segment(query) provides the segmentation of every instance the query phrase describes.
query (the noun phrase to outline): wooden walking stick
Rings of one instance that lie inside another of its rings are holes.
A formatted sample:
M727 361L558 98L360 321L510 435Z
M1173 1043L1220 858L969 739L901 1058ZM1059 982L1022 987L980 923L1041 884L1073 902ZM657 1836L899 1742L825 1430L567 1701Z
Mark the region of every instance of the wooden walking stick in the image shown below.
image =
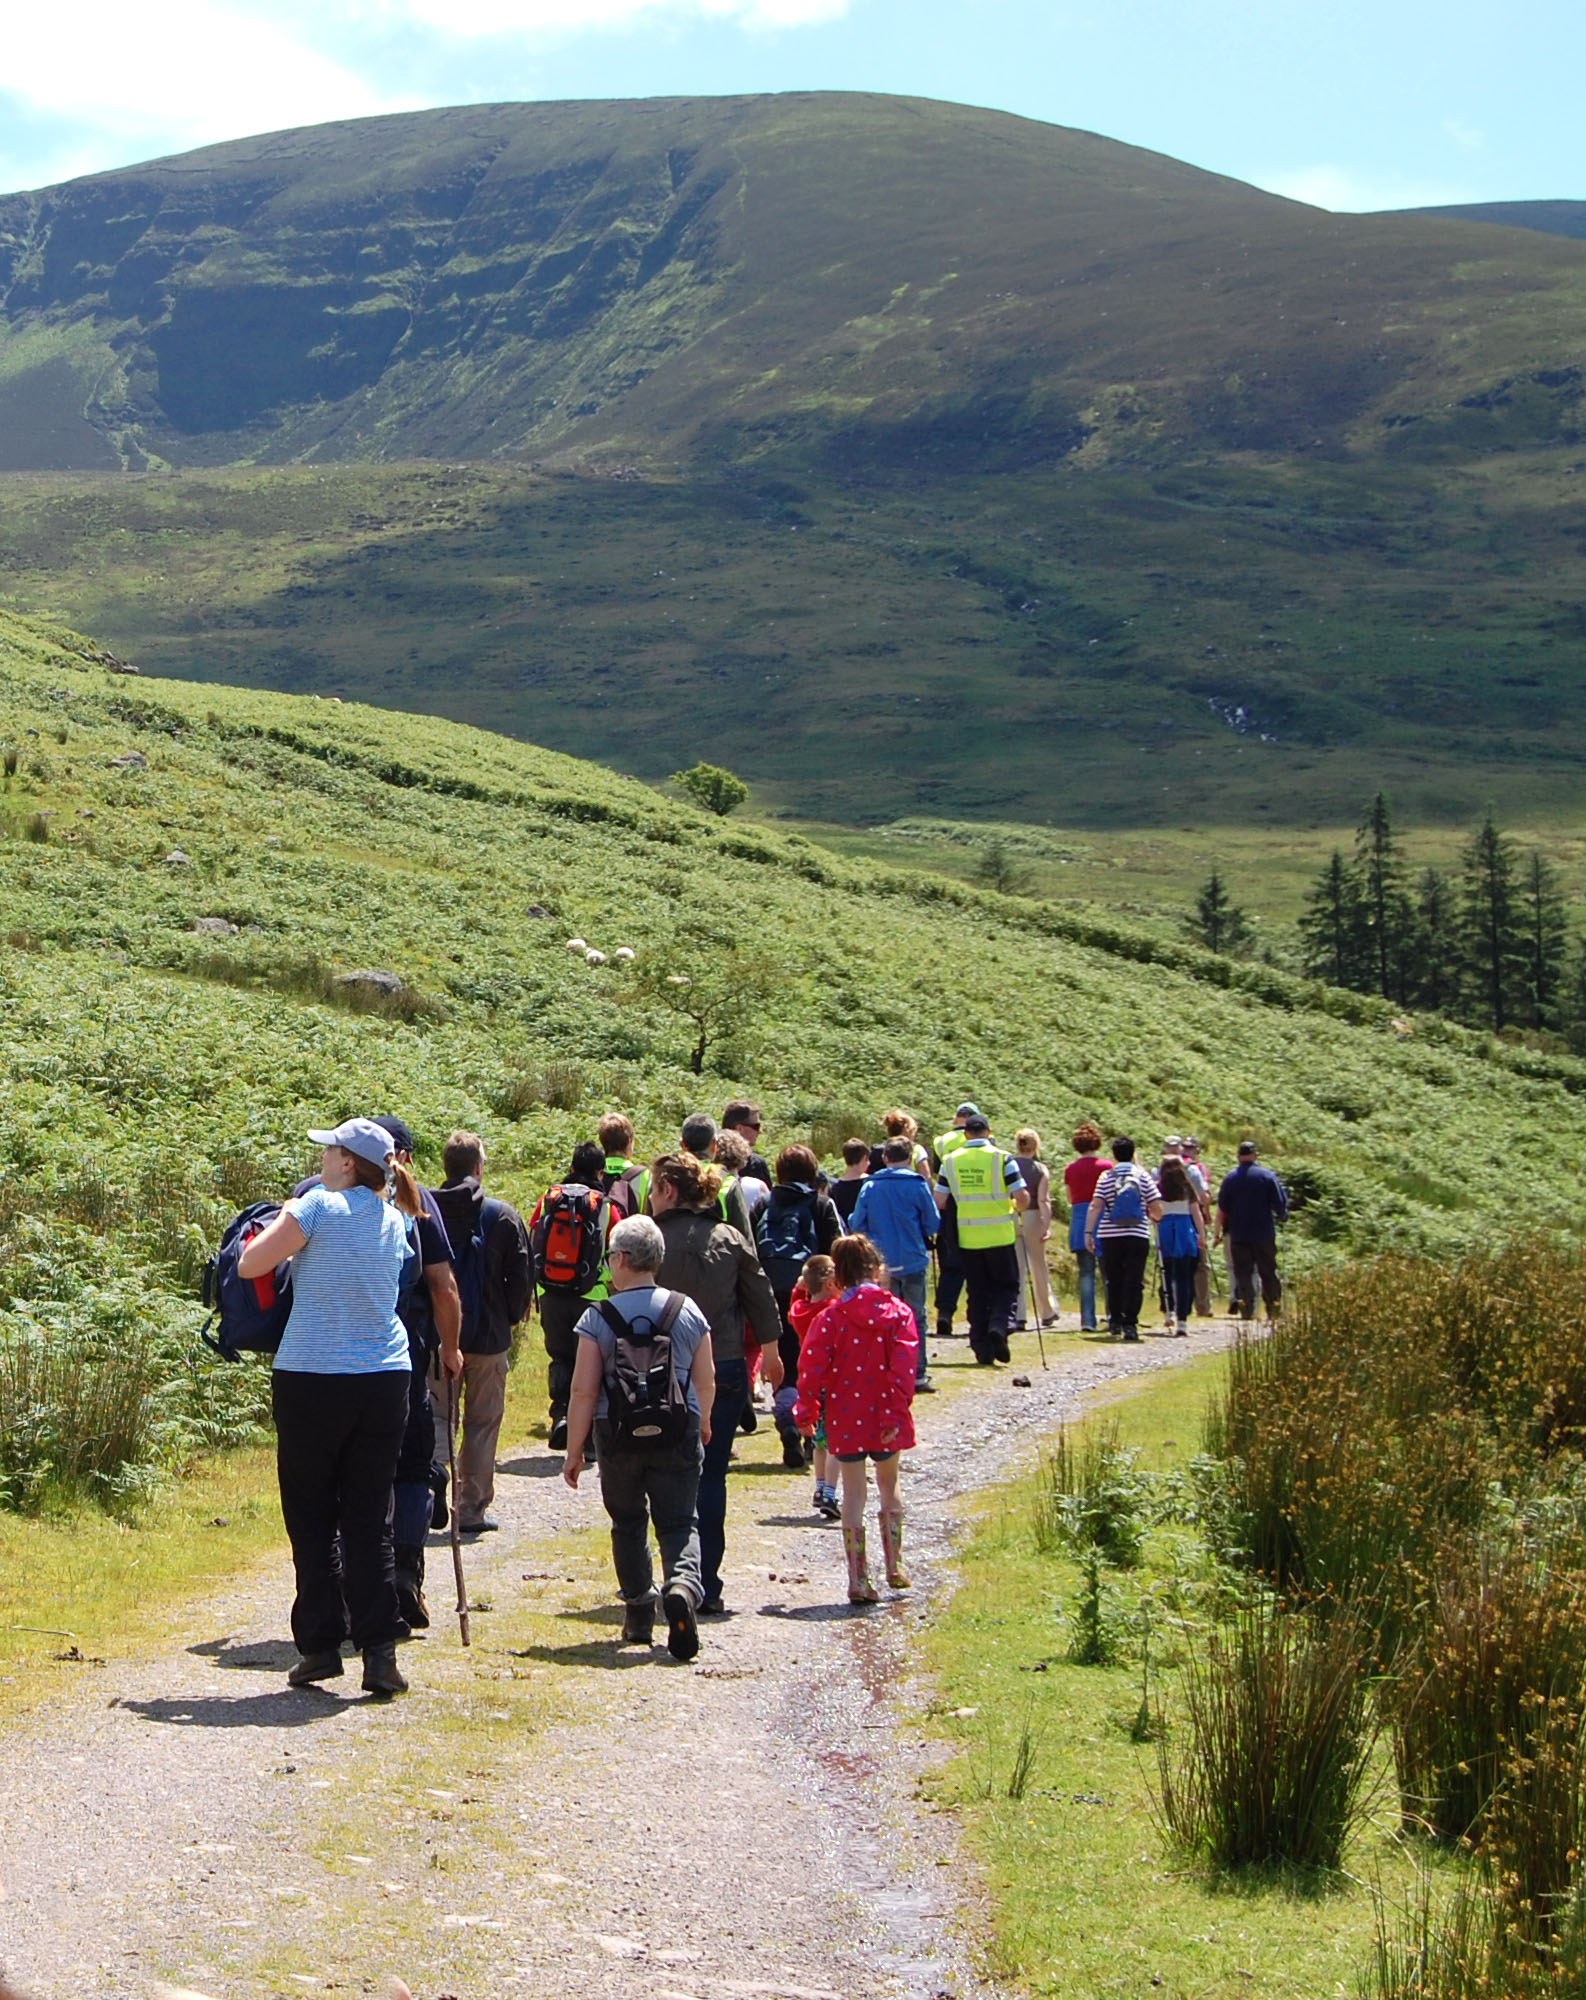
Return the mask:
M457 1593L457 1610L462 1644L465 1649L471 1646L469 1610L463 1568L458 1516L459 1512L456 1461L456 1432L458 1401L458 1385L455 1377L447 1375L447 1409L448 1461L451 1490L450 1521L450 1540Z

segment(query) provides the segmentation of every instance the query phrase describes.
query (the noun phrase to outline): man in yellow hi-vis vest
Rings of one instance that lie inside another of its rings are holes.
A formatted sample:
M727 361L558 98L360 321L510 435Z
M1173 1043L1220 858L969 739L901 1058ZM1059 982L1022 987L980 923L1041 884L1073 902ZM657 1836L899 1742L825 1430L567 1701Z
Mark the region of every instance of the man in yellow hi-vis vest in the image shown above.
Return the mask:
M938 1206L944 1212L950 1199L956 1209L959 1249L968 1296L969 1338L978 1364L988 1366L1009 1360L1008 1335L1018 1311L1020 1284L1016 1245L1018 1212L1028 1206L1029 1196L1015 1160L990 1142L988 1120L977 1110L963 1120L964 1142L943 1158L935 1194Z

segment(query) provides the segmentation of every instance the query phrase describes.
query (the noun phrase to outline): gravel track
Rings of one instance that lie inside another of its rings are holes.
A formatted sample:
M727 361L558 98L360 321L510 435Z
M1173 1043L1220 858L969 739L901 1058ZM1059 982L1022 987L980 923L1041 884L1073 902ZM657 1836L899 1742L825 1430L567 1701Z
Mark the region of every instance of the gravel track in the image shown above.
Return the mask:
M903 1475L913 1592L863 1613L847 1606L838 1530L807 1515L808 1479L749 1466L731 1481L727 1620L707 1622L694 1668L618 1648L599 1497L566 1492L542 1446L505 1461L497 1491L502 1530L469 1553L470 1594L505 1608L530 1578L574 1639L513 1650L493 1640L490 1614L480 1612L471 1655L458 1647L443 1549L431 1555L433 1631L407 1658L416 1693L390 1707L359 1699L352 1674L330 1695L284 1690L289 1571L282 1560L193 1608L185 1629L206 1636L157 1658L63 1668L60 1701L0 1739L0 1814L7 1831L0 1964L36 2000L145 1994L162 1977L226 1997L381 1991L381 1973L401 1971L420 2000L515 1994L586 2000L985 2000L974 1965L975 1880L955 1847L952 1817L920 1809L917 1784L943 1753L921 1729L928 1693L911 1675L911 1638L948 1574L961 1496L1007 1475L1082 1398L1122 1378L1223 1347L1232 1329L1218 1321L1184 1342L1146 1338L1137 1349L1052 1338L1052 1370L1019 1389L1008 1373L979 1377L916 1407L920 1442ZM476 1751L469 1731L500 1683L531 1678L555 1714L537 1731L508 1727L510 1709L490 1710Z

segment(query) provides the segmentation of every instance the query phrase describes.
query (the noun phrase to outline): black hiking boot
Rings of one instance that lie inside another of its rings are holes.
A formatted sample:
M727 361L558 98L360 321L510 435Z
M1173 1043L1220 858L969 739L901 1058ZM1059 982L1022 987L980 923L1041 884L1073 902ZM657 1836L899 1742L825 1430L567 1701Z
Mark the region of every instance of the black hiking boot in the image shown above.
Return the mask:
M784 1469L795 1470L804 1470L806 1462L803 1442L796 1433L783 1433L782 1438L782 1461Z
M549 1433L548 1448L554 1452L562 1452L566 1450L568 1442L568 1424L564 1417L553 1422Z
M738 1421L738 1431L745 1435L753 1435L757 1428L757 1414L755 1404L751 1401L745 1405Z
M652 1646L654 1638L654 1618L655 1608L653 1602L625 1605L622 1633L622 1643L646 1646Z
M365 1692L383 1697L391 1697L408 1691L408 1683L398 1667L394 1643L364 1649L362 1687Z
M304 1689L324 1681L339 1677L345 1672L339 1647L305 1655L291 1668L287 1676L289 1686L296 1689Z
M395 1550L394 1580L397 1593L400 1615L410 1628L418 1630L427 1629L431 1623L423 1592L425 1570L424 1549L421 1544L399 1544Z
M669 1586L663 1593L662 1605L667 1621L667 1648L672 1657L682 1662L691 1661L700 1652L695 1600L693 1594L685 1585Z

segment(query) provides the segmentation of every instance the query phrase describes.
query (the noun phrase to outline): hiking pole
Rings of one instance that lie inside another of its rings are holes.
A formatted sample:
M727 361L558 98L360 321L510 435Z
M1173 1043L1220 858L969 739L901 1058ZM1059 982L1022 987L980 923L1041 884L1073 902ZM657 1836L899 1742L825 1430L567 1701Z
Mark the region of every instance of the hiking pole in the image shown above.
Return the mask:
M1033 1262L1033 1254L1027 1247L1026 1262L1026 1273L1031 1309L1031 1321L1037 1335L1038 1346L1043 1372L1047 1371L1048 1367L1034 1281Z
M451 1503L449 1511L450 1540L457 1593L457 1612L463 1648L471 1646L469 1611L463 1570L458 1513L458 1492L456 1462L456 1432L458 1401L457 1379L447 1374L447 1410L448 1460L451 1491Z

